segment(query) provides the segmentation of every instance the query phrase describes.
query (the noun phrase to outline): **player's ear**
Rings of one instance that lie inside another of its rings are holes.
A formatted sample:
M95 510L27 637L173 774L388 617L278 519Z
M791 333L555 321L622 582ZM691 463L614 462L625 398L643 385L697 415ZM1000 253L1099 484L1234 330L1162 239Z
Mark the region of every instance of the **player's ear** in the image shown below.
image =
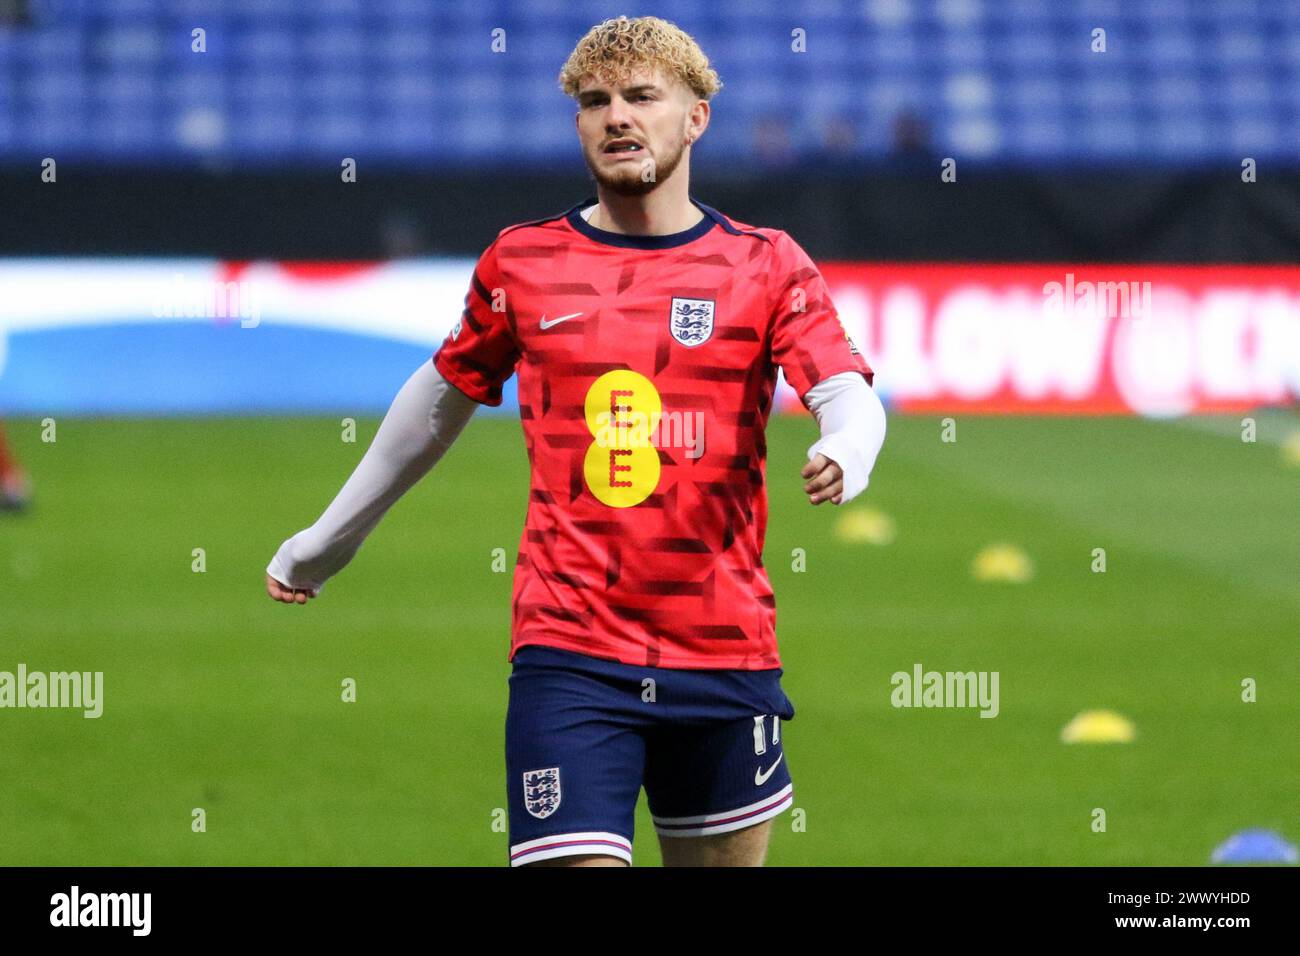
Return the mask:
M688 115L688 124L686 134L688 143L697 142L702 136L707 128L712 110L707 100L696 99Z

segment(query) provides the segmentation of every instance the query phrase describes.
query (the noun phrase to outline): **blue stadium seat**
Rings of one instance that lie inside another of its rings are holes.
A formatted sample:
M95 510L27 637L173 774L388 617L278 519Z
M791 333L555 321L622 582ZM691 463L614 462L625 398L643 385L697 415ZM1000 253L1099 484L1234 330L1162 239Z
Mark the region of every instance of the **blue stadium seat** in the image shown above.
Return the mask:
M187 163L211 155L257 162L316 162L333 158L343 146L418 166L573 162L572 107L555 87L559 68L581 33L613 13L601 0L311 0L34 0L32 25L0 27L0 160L68 150L109 163L120 159ZM755 127L776 117L785 123L797 150L815 149L828 123L853 122L861 154L882 156L891 151L894 123L906 111L928 125L934 148L973 158L1035 163L1214 162L1256 153L1300 164L1300 0L1071 0L661 0L655 11L699 37L725 84L701 162L730 167L752 152ZM207 31L207 52L191 51L191 29ZM506 53L493 53L490 44L494 28L506 30ZM807 52L791 51L791 29L806 30ZM1106 29L1106 53L1091 51L1093 28Z

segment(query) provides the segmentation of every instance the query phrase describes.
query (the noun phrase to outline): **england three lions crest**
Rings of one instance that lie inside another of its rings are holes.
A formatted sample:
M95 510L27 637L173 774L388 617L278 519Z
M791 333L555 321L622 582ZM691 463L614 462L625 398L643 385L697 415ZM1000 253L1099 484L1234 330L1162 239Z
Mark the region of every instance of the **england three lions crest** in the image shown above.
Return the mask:
M707 341L711 336L714 326L715 301L709 300L674 297L671 303L669 323L671 334L676 341L687 347L695 347Z
M559 768L544 769L524 772L523 777L525 806L529 814L539 819L545 819L554 813L559 807L561 799L560 773Z

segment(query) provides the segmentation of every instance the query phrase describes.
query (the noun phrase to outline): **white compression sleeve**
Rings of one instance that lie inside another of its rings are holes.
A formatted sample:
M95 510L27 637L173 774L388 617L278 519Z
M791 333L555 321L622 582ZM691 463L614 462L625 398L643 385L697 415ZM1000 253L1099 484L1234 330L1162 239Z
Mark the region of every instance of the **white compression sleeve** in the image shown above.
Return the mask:
M859 372L845 372L829 376L807 392L808 405L819 424L821 436L808 450L809 459L820 453L838 464L843 472L843 490L840 504L846 504L867 488L870 475L885 437L886 423L884 408L874 390Z
M320 590L326 580L344 567L390 507L434 466L454 441L479 405L442 377L430 359L411 376L397 394L366 454L330 505L313 525L283 542L267 569L267 573L287 588Z

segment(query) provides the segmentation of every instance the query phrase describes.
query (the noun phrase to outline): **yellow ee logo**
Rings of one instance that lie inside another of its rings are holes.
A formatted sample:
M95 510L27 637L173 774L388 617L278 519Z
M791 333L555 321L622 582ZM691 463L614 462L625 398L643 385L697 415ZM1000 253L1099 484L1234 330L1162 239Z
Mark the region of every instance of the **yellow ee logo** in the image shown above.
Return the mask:
M637 505L646 499L658 485L661 473L659 453L652 443L662 412L661 397L651 381L639 373L628 370L613 370L602 375L594 381L587 392L584 404L585 421L595 440L587 451L584 462L584 478L593 495L606 506L622 508Z

